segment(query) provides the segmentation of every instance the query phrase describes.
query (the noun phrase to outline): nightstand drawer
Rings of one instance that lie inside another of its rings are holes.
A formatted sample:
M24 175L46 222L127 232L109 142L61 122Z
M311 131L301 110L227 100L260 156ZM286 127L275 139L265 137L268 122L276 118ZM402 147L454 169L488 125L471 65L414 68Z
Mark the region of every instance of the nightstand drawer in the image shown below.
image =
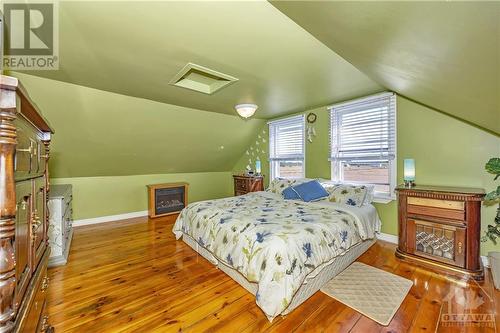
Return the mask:
M425 206L439 208L456 210L460 210L464 211L465 205L463 201L456 201L444 200L424 198L414 197L409 197L407 200L409 205Z
M465 214L464 210L449 209L433 207L408 204L407 208L408 214L419 215L423 215L433 217L437 217L455 220L459 220L461 221L465 219Z
M235 179L235 186L237 190L246 191L248 189L247 182L245 179Z

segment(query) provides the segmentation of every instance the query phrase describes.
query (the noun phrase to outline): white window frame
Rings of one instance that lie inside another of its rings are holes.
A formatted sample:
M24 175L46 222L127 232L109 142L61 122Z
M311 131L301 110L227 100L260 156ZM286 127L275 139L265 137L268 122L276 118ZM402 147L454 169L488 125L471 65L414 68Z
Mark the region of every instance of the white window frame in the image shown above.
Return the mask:
M335 160L332 158L334 153L333 150L333 125L331 120L332 118L331 113L337 108L344 107L360 103L367 103L385 97L389 97L394 105L394 152L394 156L392 159L388 158L389 168L389 194L382 192L374 192L374 202L381 203L388 203L396 199L395 188L397 185L397 99L397 94L390 92L384 92L386 93L381 93L332 105L328 107L330 123L330 156L329 160L331 163L331 180L343 183L343 177L341 173L340 160ZM361 182L347 181L345 182L348 183L368 185L373 185Z
M278 166L280 161L284 161L295 160L302 161L303 168L302 169L302 173L300 177L293 177L293 179L305 177L306 164L306 160L305 127L305 115L299 115L280 119L268 122L269 130L269 156L270 178L271 181L277 177L284 178L284 177L279 176L279 170ZM274 143L272 126L277 126L294 121L294 120L302 122L303 131L302 134L302 155L300 158L296 156L290 157L275 157L273 154L275 150Z

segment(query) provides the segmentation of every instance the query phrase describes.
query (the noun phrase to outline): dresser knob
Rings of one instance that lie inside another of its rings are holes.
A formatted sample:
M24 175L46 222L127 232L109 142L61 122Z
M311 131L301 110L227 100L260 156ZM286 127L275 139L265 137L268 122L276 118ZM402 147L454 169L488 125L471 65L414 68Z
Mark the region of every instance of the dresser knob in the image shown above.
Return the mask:
M54 328L49 324L49 317L46 315L45 314L42 318L41 329L40 331L46 333L52 333L54 332Z
M458 254L462 254L463 248L463 243L459 241L457 245Z
M45 276L42 282L41 291L44 292L48 289L49 283L50 280L48 276Z

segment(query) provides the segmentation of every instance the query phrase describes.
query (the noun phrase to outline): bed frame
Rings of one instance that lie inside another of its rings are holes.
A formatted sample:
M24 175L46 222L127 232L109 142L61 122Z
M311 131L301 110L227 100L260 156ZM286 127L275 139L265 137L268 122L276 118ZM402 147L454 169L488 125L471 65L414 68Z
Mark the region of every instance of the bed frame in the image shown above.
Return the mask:
M345 253L335 258L325 265L317 268L307 276L304 282L296 292L289 305L280 315L285 315L291 312L310 297L335 276L341 272L371 247L375 243L377 239L373 239L364 241L353 246ZM194 239L183 232L182 240L194 250L210 262L215 265L252 294L255 295L259 284L253 282L249 282L241 273L219 260L207 250L199 245ZM270 321L274 318L268 318Z

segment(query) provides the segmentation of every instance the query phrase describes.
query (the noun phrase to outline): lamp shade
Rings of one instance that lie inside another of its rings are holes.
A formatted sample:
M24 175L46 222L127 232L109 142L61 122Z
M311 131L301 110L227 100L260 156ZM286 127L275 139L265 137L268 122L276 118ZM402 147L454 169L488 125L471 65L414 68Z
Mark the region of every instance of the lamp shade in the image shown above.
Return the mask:
M415 180L415 160L413 159L404 159L404 181L410 181L414 182Z
M248 118L252 116L255 112L257 110L258 106L254 104L239 104L234 107L239 115L244 118Z

